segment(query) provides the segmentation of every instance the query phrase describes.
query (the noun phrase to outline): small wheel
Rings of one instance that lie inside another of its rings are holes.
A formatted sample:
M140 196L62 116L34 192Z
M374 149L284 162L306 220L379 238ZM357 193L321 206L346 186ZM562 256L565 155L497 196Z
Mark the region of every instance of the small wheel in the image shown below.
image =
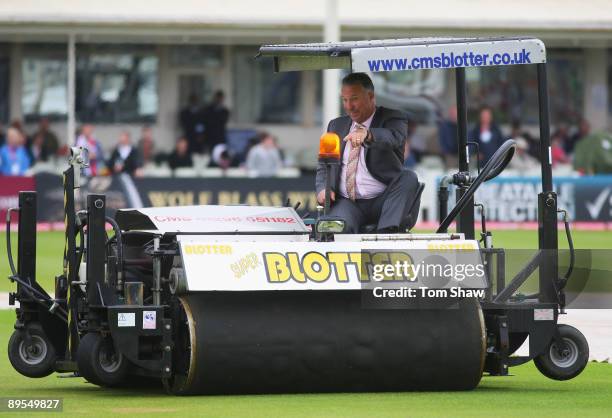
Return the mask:
M123 383L128 371L128 361L121 353L117 353L110 338L105 338L97 333L88 333L80 340L77 355L77 363L80 375L90 382L100 386L117 386Z
M589 349L587 340L579 330L571 326L559 323L558 328L559 333L565 344L565 347L560 353L554 340L551 342L546 351L534 359L534 363L540 372L547 377L557 380L568 380L573 378L582 372L588 363L589 355Z
M15 330L9 341L8 348L9 359L14 368L23 375L33 378L38 378L47 376L53 373L56 359L55 349L38 323L27 326L27 330ZM30 336L29 342L27 338L26 331Z

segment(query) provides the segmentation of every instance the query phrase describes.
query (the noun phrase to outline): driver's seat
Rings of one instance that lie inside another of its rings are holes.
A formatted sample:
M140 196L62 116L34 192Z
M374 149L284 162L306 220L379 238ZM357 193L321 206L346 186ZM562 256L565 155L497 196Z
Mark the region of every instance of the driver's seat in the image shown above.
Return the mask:
M406 214L399 227L399 232L404 232L409 230L413 228L416 223L419 213L421 196L426 184L419 182L417 190L415 195L413 199L409 204L407 209ZM360 227L359 233L375 233L377 228L377 224L367 224Z

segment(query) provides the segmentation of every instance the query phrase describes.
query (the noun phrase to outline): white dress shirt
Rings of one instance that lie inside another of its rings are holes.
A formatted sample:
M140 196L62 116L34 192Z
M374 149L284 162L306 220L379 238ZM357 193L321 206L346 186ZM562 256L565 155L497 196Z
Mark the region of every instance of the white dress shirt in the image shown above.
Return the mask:
M356 199L369 199L377 197L385 191L386 185L373 177L367 168L365 160L365 151L364 146L361 146L357 167L356 178L356 189L355 191ZM347 142L343 153L340 180L339 190L341 197L349 198L346 188L346 183L347 167L350 151L352 147L351 143ZM362 125L369 129L376 110ZM353 121L349 133L357 129L358 124Z

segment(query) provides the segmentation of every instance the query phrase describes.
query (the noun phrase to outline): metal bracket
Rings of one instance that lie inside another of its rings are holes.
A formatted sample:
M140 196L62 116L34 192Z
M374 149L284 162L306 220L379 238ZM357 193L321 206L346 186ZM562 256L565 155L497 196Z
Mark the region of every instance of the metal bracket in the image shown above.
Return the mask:
M552 340L556 345L558 354L563 356L563 351L567 350L568 348L566 343L560 335L558 327L555 327L555 328Z
M452 183L457 186L460 187L466 187L470 185L472 183L473 179L468 170L465 172L460 172L453 174L453 176Z
M496 315L493 319L492 327L497 330L495 345L491 347L491 351L488 350L485 368L491 375L499 375L503 376L508 375L509 359L509 326L508 317L505 315Z
M82 168L89 167L88 160L88 154L87 150L82 147L71 147L70 150L69 164L74 167L74 188L76 189L80 187L80 176Z

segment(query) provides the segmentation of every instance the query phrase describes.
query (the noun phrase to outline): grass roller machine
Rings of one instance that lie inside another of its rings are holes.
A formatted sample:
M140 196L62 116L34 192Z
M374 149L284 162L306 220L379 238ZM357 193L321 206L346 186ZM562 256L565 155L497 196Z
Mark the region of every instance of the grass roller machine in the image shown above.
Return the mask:
M544 376L565 381L581 373L588 360L588 343L577 329L557 323L565 305L564 288L570 274L559 275L557 219L559 210L552 182L545 46L535 38L428 38L262 46L259 55L272 57L275 71L338 69L356 72L407 71L444 68L455 72L458 115L458 173L443 178L438 185L440 226L434 233L410 233L419 210L420 195L414 196L401 233L379 234L366 227L358 234L343 234L343 220L326 217L330 198L317 218L302 218L294 207L200 206L121 209L108 217L104 195L88 193L80 211L76 207L81 171L86 162L82 150L75 148L63 176L65 224L63 270L57 276L53 293L38 284L36 268L37 193L20 192L19 205L7 215L7 240L13 211L19 213L16 256L9 249L10 279L17 286L9 301L17 303L15 328L7 351L13 367L24 376L35 378L57 373L72 373L102 387L131 386L154 382L173 394L277 393L475 389L484 373L507 376L510 368L533 360ZM538 196L539 251L515 276L506 281L504 263L505 249L493 247L493 234L483 229L480 240L475 239L474 194L481 184L500 175L514 154L515 142L508 139L478 171L469 168L465 68L530 64L537 67L542 188ZM320 145L320 159L327 167L338 163L338 137L323 135ZM538 292L519 298L516 291L534 272L538 272ZM456 204L447 211L450 186L456 187ZM528 339L528 355L512 355ZM471 275L457 265L470 265ZM454 221L457 232L447 231Z

